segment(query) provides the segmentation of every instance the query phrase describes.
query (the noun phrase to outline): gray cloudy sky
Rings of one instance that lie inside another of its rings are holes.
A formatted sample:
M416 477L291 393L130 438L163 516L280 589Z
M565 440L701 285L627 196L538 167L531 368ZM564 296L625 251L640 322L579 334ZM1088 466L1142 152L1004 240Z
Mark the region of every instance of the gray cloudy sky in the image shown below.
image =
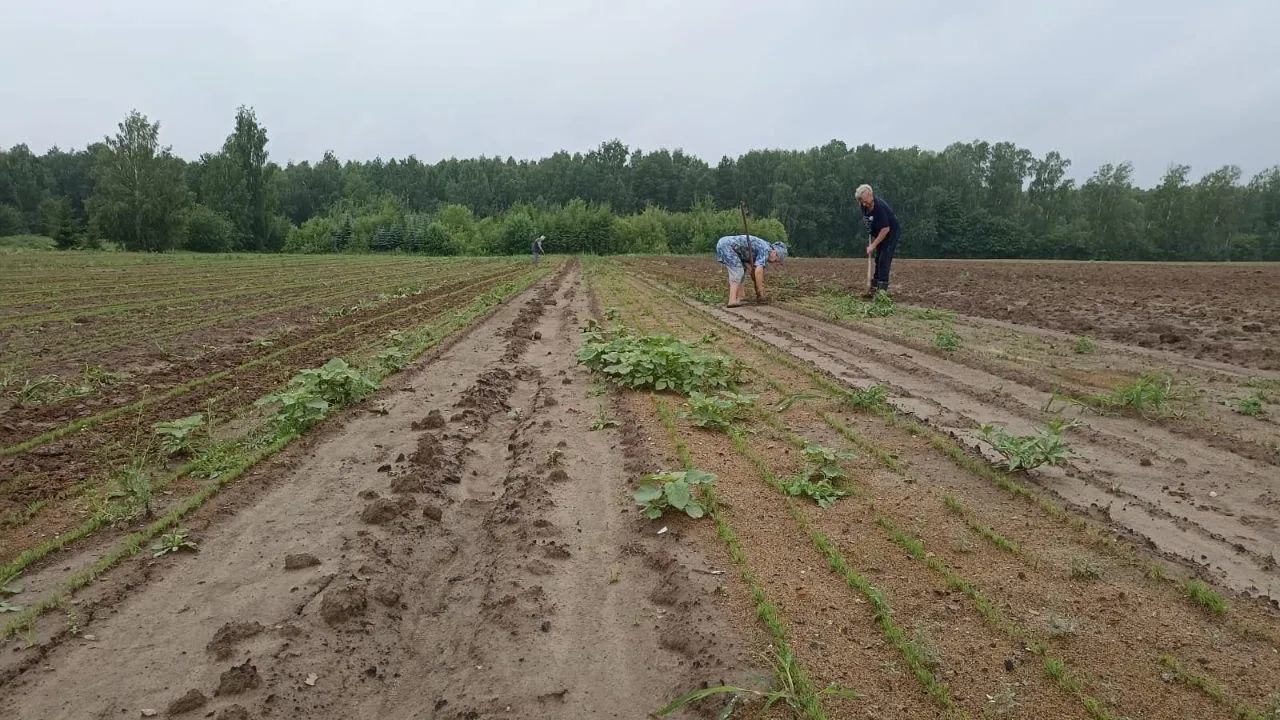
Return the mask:
M776 0L455 0L292 0L0 0L0 145L81 146L106 134L133 106L160 123L162 140L188 159L217 148L230 130L236 105L252 105L268 130L273 160L317 159L329 148L345 159L416 155L425 161L485 154L534 159L563 148L583 151L615 136L634 148L681 147L710 161L761 147L807 148L830 140L940 149L955 140L1010 140L1041 154L1055 148L1071 159L1078 178L1105 162L1133 161L1141 184L1154 183L1171 161L1191 164L1195 177L1225 163L1239 164L1247 176L1280 162L1280 0L1080 0L940 1Z

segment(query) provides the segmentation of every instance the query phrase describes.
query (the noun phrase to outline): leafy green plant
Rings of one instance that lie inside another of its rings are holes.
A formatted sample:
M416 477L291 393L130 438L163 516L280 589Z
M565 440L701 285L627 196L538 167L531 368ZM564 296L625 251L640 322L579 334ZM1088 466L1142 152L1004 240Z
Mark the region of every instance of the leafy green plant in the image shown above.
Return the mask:
M168 455L174 455L190 452L192 448L191 443L193 436L203 425L203 415L198 413L180 419L152 424L153 430L160 437L162 450Z
M133 506L136 512L140 512L149 519L153 514L153 489L149 473L144 468L140 461L120 469L118 479L121 492Z
M836 451L807 442L802 451L805 462L804 469L797 475L780 479L781 487L791 496L805 496L813 500L823 509L831 507L836 500L849 494L848 491L835 485L846 478L841 461L856 459L856 454Z
M255 403L259 406L280 404L273 417L273 421L279 433L298 434L333 411L357 401L377 388L377 383L361 374L340 358L333 358L320 368L306 369L294 376L287 387L280 392L263 397Z
M663 472L649 475L641 479L640 486L634 493L635 502L642 508L646 517L650 519L659 519L668 508L683 512L690 517L695 519L703 517L710 508L701 496L700 487L712 485L716 478L714 474L697 470Z
M866 301L855 296L842 293L825 298L824 303L827 319L835 321L845 321L892 316L898 311L890 295L882 291L878 291L871 301Z
M383 349L376 354L375 358L380 365L388 371L392 372L400 370L406 367L409 362L408 354L403 347L397 346Z
M1012 472L1029 470L1046 465L1063 465L1073 453L1072 449L1062 438L1062 431L1079 425L1074 421L1053 421L1044 429L1031 436L1011 436L1001 427L988 424L981 428L984 439L1006 459L1008 470Z
M724 431L728 431L733 425L750 416L758 396L741 394L730 391L720 391L714 394L709 394L694 390L688 396L689 411L680 413L681 418L689 419L694 426Z
M960 335L952 328L948 327L944 327L935 331L934 345L938 348L950 352L956 351L960 348L962 343Z
M166 554L175 553L185 550L198 551L198 544L188 538L188 530L175 529L169 532L161 534L156 542L151 545L154 557L160 557Z
M1238 413L1251 417L1258 417L1264 414L1264 404L1262 399L1258 392L1250 395L1238 398L1231 398L1227 401L1227 405L1231 407Z
M602 327L592 319L582 331L582 345L578 352L578 361L620 385L634 389L674 390L686 395L694 391L707 391L730 388L737 383L740 373L739 365L729 357L701 350L689 343L668 335L636 336L622 326Z
M1072 348L1074 353L1079 354L1091 354L1096 352L1097 346L1095 342L1087 336L1081 334L1075 341Z
M887 398L888 388L883 385L873 385L863 389L846 391L842 394L841 399L844 405L857 409L870 409L879 407L885 404Z
M1147 373L1130 383L1120 385L1107 394L1090 395L1074 400L1078 404L1104 413L1117 412L1130 412L1146 417L1163 415L1167 410L1169 404L1187 400L1193 393L1189 387L1184 384L1177 384L1171 374L1163 373Z

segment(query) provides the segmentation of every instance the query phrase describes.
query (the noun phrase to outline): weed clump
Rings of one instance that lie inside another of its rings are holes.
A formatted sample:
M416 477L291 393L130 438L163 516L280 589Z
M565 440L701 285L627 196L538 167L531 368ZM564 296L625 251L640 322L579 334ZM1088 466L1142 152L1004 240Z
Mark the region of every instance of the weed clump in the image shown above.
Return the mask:
M989 424L982 427L983 438L999 453L1006 459L1008 470L1012 472L1029 470L1046 465L1063 465L1074 451L1062 438L1062 431L1079 425L1073 421L1055 421L1050 423L1046 429L1037 431L1036 435L1026 436L1011 436L1003 428Z

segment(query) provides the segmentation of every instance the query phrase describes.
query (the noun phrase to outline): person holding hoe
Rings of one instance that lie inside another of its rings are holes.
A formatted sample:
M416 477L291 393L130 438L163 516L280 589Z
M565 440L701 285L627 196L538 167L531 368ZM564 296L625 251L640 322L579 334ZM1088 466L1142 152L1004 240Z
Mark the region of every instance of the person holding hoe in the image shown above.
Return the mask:
M865 297L873 298L878 290L888 293L891 265L898 246L901 230L899 222L889 204L879 197L875 197L870 185L862 184L855 190L855 199L862 211L863 217L870 222L870 240L866 249L869 267L874 262L874 273L869 270L868 287Z
M787 246L783 243L771 243L761 238L751 235L734 235L719 238L716 247L717 261L727 267L729 283L728 308L734 308L743 305L743 296L742 284L746 273L750 271L757 302L765 302L764 281L764 269L770 263L780 263L788 256Z
M534 264L538 263L541 256L544 252L543 243L545 239L545 235L540 235L532 241L531 248Z

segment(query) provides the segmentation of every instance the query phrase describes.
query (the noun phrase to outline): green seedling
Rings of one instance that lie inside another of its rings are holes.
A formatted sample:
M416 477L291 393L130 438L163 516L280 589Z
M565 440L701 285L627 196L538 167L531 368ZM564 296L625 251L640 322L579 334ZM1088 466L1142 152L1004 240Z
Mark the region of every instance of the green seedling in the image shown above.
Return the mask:
M1147 373L1134 381L1117 387L1107 394L1091 395L1080 398L1065 398L1076 404L1104 413L1130 413L1144 417L1159 417L1165 414L1170 404L1187 400L1194 393L1188 386L1175 383L1174 377L1166 373Z
M1075 341L1072 349L1075 354L1092 354L1097 351L1097 346L1095 342L1087 336L1081 335Z
M710 485L717 479L714 474L696 470L664 472L649 475L641 479L640 486L634 493L635 502L642 508L646 517L650 519L659 519L668 508L683 512L690 517L696 519L703 517L710 508L701 495L701 487Z
M24 606L10 602L7 598L11 596L19 594L23 592L23 587L11 584L4 584L0 586L0 612L21 612Z
M180 419L152 424L153 430L160 438L163 451L168 455L175 455L189 453L192 449L191 441L198 430L202 427L204 419L202 414L197 413Z
M873 385L863 389L846 391L841 396L841 400L844 405L856 409L874 409L884 406L887 398L888 388L883 385Z
M153 552L153 557L160 557L166 554L176 553L184 550L195 551L199 550L197 543L188 538L188 531L175 529L169 532L161 534L156 542L151 545Z
M598 431L617 426L619 425L618 421L607 416L604 404L600 403L598 406L597 415L590 426L590 430L594 431Z
M1226 613L1228 609L1228 604L1225 598L1213 590L1206 584L1198 580L1187 580L1184 584L1183 588L1186 595L1193 603L1202 607L1213 614L1221 615Z
M1031 436L1011 436L1001 427L988 424L981 428L984 440L1005 458L1008 470L1012 472L1029 470L1046 465L1054 466L1063 465L1073 453L1072 448L1061 439L1063 430L1077 427L1079 423L1072 421L1053 421L1044 429Z
M800 474L780 479L780 484L788 495L809 497L823 509L831 507L836 500L849 494L848 490L836 485L847 478L841 461L856 459L856 454L836 451L807 442L802 450L805 464Z
M1255 393L1250 395L1238 398L1229 398L1226 404L1240 414L1252 417L1258 417L1264 414L1264 402L1259 393Z
M695 426L727 432L734 425L752 415L757 396L741 394L729 391L720 391L714 394L709 394L694 390L688 396L689 411L681 412L679 416L690 421Z
M952 328L948 327L939 329L935 332L934 345L938 348L949 352L953 352L960 349L962 343L960 335Z

